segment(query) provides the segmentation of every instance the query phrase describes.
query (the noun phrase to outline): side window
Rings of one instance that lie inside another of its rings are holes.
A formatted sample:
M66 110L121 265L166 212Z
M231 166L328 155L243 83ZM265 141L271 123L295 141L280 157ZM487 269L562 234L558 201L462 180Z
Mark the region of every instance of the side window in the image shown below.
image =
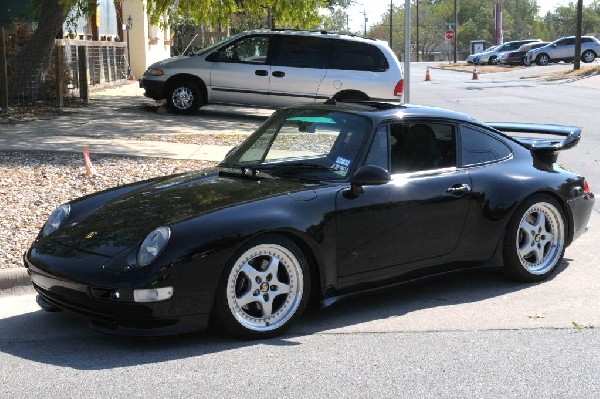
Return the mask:
M480 164L502 160L508 158L511 154L510 148L504 143L481 130L472 127L467 125L461 125L462 164L465 166Z
M379 166L389 171L389 165L388 161L389 153L389 145L388 143L389 131L387 126L380 126L375 134L375 135L365 161L365 165L372 165Z
M245 63L256 64L266 64L269 42L269 38L265 36L249 36L241 39L219 50L211 55L209 60L215 62Z
M271 65L278 66L284 66L300 68L312 68L321 69L325 68L325 64L327 49L325 40L311 37L293 36L280 36L274 39L272 52Z
M330 42L331 50L327 69L350 70L381 72L385 71L389 69L389 65L385 56L376 46L365 43L332 39Z
M396 124L391 126L390 144L391 148L391 173L400 173L420 171L451 167L456 166L456 150L455 129L453 125L441 123L432 123L416 122L408 124Z

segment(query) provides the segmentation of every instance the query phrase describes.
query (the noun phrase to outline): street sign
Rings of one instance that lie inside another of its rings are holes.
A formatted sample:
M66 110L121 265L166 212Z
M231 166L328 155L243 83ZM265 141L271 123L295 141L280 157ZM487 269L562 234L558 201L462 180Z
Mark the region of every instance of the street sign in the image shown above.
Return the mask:
M445 38L449 40L453 39L455 35L455 34L454 30L450 29L445 32Z

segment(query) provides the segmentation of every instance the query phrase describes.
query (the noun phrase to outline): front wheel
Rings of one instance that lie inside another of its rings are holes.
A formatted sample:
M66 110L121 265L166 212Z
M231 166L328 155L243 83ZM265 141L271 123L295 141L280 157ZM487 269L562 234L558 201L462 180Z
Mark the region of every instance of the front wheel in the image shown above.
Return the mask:
M540 281L545 279L554 272L564 257L566 231L565 218L561 205L553 198L547 195L535 195L523 202L515 212L508 225L505 235L503 252L505 269L509 277L522 281Z
M493 65L497 63L497 61L496 63L497 57L493 56L491 57L490 58L488 62L489 65Z
M536 64L540 66L544 66L548 64L550 60L548 55L546 54L541 54L536 57Z
M584 63L589 63L593 62L596 58L596 54L591 50L587 50L582 54L581 59Z
M268 236L247 245L228 267L219 285L215 306L215 314L216 322L225 333L242 338L259 339L272 337L280 334L291 326L300 316L306 306L310 291L310 274L308 264L301 250L291 241L283 237L275 236Z
M170 86L167 93L167 106L174 112L180 114L188 114L198 110L201 104L200 97L201 96L200 91L195 83L181 80L173 83Z

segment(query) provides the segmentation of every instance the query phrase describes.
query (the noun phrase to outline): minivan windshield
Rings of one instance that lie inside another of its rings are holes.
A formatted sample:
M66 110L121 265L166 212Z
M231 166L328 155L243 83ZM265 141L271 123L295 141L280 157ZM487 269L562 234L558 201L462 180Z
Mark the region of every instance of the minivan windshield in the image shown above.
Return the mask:
M202 49L190 52L186 55L195 56L199 56L204 55L219 47L235 40L243 34L237 34L224 39L217 43L209 46Z
M327 180L347 179L355 167L364 144L372 128L371 119L348 112L321 108L291 108L277 112L246 140L224 159L220 166L234 168L250 169L256 171L265 171L272 175L289 176Z

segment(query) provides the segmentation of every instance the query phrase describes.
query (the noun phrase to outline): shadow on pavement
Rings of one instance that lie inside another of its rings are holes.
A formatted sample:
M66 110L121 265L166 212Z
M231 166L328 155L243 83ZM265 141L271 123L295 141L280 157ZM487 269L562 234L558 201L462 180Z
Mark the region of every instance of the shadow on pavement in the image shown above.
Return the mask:
M459 273L355 297L325 309L309 309L292 329L286 334L275 339L252 341L241 341L225 338L211 330L205 332L158 338L137 338L107 335L93 331L88 328L86 321L68 313L49 313L38 311L4 319L0 327L0 352L37 362L81 370L100 370L155 363L208 355L225 351L251 347L262 348L272 346L293 346L302 345L296 338L303 336L322 333L342 327L350 327L361 323L399 317L421 310L476 302L526 289L533 285L512 282L505 279L495 271L481 270ZM555 276L564 270L570 262L564 261ZM473 323L471 330L477 330L478 326Z

